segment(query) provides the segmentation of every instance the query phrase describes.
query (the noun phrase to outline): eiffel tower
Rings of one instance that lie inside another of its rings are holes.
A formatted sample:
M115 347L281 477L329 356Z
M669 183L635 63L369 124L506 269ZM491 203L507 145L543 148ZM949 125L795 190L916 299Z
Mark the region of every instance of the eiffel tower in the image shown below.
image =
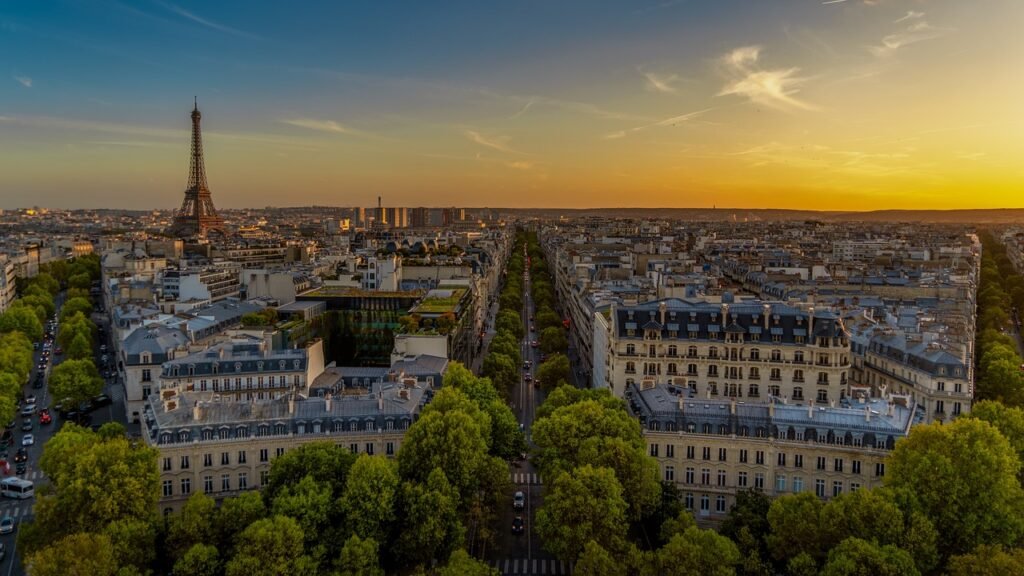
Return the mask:
M192 125L191 156L188 184L180 210L175 215L174 220L168 232L179 237L203 237L212 232L224 235L226 230L223 218L218 214L213 204L205 172L200 123L201 117L196 101L191 115Z

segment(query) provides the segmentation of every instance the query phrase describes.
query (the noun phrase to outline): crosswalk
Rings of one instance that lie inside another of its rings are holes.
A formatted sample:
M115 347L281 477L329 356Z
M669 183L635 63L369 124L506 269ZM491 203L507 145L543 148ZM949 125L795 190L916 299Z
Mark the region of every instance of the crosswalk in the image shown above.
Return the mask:
M33 515L34 509L34 503L30 501L14 501L8 505L5 501L4 505L0 506L0 517L5 516L9 516L16 519Z
M535 473L510 473L512 484L523 485L542 485L541 477Z
M567 575L571 574L573 568L572 563L556 560L548 559L538 559L507 559L492 561L492 566L498 570L502 575L522 575L526 576L549 575Z

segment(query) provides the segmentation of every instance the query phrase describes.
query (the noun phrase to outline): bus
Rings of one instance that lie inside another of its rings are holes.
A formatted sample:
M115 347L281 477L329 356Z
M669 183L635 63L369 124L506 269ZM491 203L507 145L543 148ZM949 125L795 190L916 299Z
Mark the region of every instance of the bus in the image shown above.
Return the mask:
M0 496L7 498L24 499L30 498L34 496L34 486L33 482L15 477L0 479Z

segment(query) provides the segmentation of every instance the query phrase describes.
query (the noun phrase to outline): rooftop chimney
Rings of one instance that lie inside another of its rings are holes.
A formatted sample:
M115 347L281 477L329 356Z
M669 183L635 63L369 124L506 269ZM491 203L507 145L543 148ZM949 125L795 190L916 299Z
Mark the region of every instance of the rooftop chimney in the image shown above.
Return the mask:
M813 412L814 406L813 402L808 401L808 417L809 419L813 419Z
M325 397L325 408L327 412L331 412L332 408L332 402L333 398L331 393L329 392L328 392Z
M195 401L193 409L193 420L197 422L201 421L203 416L203 411L200 405L199 401Z
M722 317L721 324L724 328L727 324L727 320L729 308L729 304L723 302L721 305Z
M295 411L295 403L294 394L290 394L288 398L288 412L290 415L294 415Z
M383 394L381 390L380 392L379 390L377 399L378 401L378 411L383 411Z
M769 317L771 314L771 308L770 304L763 304L764 315L763 324L764 330L769 330Z
M736 401L733 399L734 400L730 400L730 412L731 416L736 414Z
M814 306L809 307L808 328L808 343L814 342L813 338L814 338L813 326L814 322Z
M870 423L871 419L871 410L870 406L866 406L865 409L865 421Z
M660 322L664 327L665 321L665 317L667 305L664 301L659 303L659 310Z

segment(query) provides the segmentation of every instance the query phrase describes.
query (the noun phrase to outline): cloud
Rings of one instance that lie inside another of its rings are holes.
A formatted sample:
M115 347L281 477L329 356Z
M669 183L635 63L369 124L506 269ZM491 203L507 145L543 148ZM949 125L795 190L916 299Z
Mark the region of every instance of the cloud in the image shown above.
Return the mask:
M646 72L640 69L640 73L645 77L646 81L645 87L649 91L664 93L674 93L676 90L672 83L679 80L678 75L674 74L662 75L652 72Z
M848 1L846 0L828 0L822 2L822 5L826 5L842 3Z
M908 22L907 26L899 32L885 36L879 45L869 46L869 51L877 57L882 58L888 57L901 48L916 43L941 37L956 30L952 28L933 26L923 19L925 15L924 13L910 11L902 18L895 22Z
M173 13L211 29L237 36L253 39L261 39L253 34L229 27L199 16L180 7L174 4L161 1L162 0L153 0L156 4Z
M33 80L31 77L23 76L14 76L14 79L28 89L33 87Z
M780 69L762 69L758 65L763 47L759 46L738 47L720 58L726 74L730 79L718 94L719 96L732 95L743 96L753 102L776 109L787 110L799 109L804 110L815 110L817 107L794 97L799 91L798 86L804 83L806 79L796 76L801 69L795 67Z
M476 144L502 152L514 154L526 154L523 152L515 150L507 146L508 137L487 137L473 130L463 130L463 135L468 139Z
M534 167L534 163L523 161L514 161L506 163L507 167L519 170L530 170Z
M688 122L689 121L715 109L713 107L683 114L667 118L651 123L623 130L613 132L606 134L603 138L607 140L623 138L629 134L655 127L669 127Z
M509 119L514 119L524 114L534 105L539 101L536 97L531 97L523 106L521 109L511 116L510 115Z
M342 134L353 134L354 131L343 125L332 120L321 120L302 118L296 119L285 119L279 121L285 124L308 129L318 131Z

